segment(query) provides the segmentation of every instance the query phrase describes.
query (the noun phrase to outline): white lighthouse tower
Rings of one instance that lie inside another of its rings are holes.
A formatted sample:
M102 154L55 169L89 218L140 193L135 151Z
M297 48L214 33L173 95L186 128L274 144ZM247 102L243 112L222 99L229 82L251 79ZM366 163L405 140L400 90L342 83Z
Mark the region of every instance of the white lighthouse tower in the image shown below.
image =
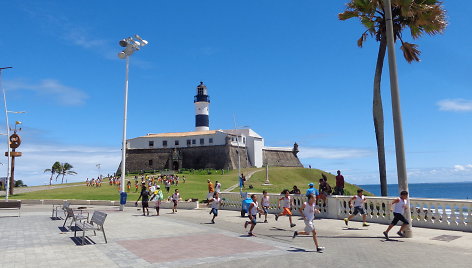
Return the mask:
M197 86L197 95L195 95L194 99L196 118L196 131L208 131L209 129L209 107L210 99L207 93L207 87L202 83L204 82L200 82L200 85Z

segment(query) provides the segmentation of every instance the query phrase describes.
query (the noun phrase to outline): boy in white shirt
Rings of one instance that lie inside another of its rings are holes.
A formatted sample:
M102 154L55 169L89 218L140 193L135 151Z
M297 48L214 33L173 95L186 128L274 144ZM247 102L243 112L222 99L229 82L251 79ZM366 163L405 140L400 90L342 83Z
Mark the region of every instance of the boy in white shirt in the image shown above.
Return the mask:
M303 232L301 230L300 232L296 231L294 232L293 237L294 238L300 234L304 235L308 235L312 232L314 242L317 250L317 252L322 252L324 249L324 247L320 247L318 244L317 238L317 234L313 224L314 216L314 212L319 213L319 211L316 207L316 200L315 196L311 194L308 198L308 202L305 202L299 210L302 213L305 224L305 228Z
M261 206L264 213L265 217L264 223L267 223L267 216L269 211L270 201L270 197L268 195L266 190L263 190L263 195L261 199ZM259 218L261 218L261 214L259 214Z
M386 231L384 232L383 233L387 240L388 238L389 240L388 232L399 222L397 221L402 221L403 223L400 229L397 233L400 237L404 237L404 235L403 231L409 226L408 220L404 217L403 213L404 214L408 207L408 193L407 191L403 191L400 193L400 197L395 199L392 203L391 211L393 211L394 217L394 218L391 223L388 227Z
M366 223L366 215L367 215L364 209L364 204L366 203L366 199L364 195L363 196L363 192L362 188L357 190L357 195L356 195L351 198L349 202L349 205L352 209L353 205L352 203L354 200L354 209L353 214L351 214L348 218L344 218L344 223L345 221L346 226L348 226L348 222L353 218L359 213L362 215L363 222L362 226L366 227L370 225Z
M254 227L256 226L257 222L256 218L258 212L262 212L259 208L256 195L252 193L251 198L253 202L250 205L248 211L249 217L249 221L246 221L244 225L245 228L247 228L248 224L251 224L251 227L248 234L250 236L255 236L253 233Z
M212 224L215 224L215 219L218 215L218 210L222 203L222 199L220 198L219 197L219 193L217 192L215 192L212 199L209 200L209 203L211 203L211 209L210 214L213 214L213 217L211 221Z
M275 220L277 221L279 217L279 216L288 215L289 217L290 226L291 228L297 225L292 223L292 215L291 208L293 205L293 200L290 195L289 191L286 188L283 192L284 196L278 200L278 207L280 210L280 205L281 201L283 202L282 207L283 205L283 211L278 214L275 215Z
M172 200L174 204L173 206L172 213L176 213L177 211L177 206L179 199L180 201L180 197L179 190L177 189L175 189L175 193L172 196Z

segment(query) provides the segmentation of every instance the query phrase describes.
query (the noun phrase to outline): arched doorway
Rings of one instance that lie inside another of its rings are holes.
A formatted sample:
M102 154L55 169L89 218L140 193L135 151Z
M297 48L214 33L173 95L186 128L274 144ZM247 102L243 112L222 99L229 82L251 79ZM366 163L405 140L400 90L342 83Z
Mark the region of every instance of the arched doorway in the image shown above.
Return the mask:
M179 170L179 165L178 161L173 161L173 166L172 164L173 170Z

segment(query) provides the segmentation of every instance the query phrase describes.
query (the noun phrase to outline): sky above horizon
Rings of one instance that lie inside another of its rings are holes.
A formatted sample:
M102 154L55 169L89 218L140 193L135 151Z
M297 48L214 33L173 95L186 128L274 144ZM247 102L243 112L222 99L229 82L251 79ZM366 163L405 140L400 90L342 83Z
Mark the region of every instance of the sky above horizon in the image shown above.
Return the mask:
M212 101L210 107L210 129L229 129L234 127L234 117L238 126L249 126L265 138L265 146L292 146L295 141L300 145L299 157L304 165L332 172L341 169L347 181L358 184L378 184L378 168L372 114L372 87L378 44L370 37L361 49L355 43L364 30L358 20L339 21L336 16L343 11L346 0L330 1L209 1L38 1L4 1L0 14L5 23L0 44L0 67L11 66L15 67L3 72L3 86L6 90L9 111L28 111L24 114L10 114L10 122L22 121L22 157L17 160L16 177L29 185L46 184L50 176L42 171L57 161L71 163L79 175L67 177L70 182L98 176L97 164L101 164L102 175L115 172L119 166L123 113L123 93L125 62L117 58L119 39L139 33L149 44L130 58L128 122L128 139L150 133L192 131L194 127L193 97L200 80L206 84ZM418 44L421 51L421 62L407 64L396 44L407 165L410 182L472 181L471 137L472 133L472 75L472 37L463 31L471 26L472 7L463 1L444 0L449 25L444 34L413 40L405 32L405 40ZM387 62L385 64L382 86L385 115L385 141L389 184L397 181ZM3 115L0 120L0 132L5 133L5 119ZM0 167L0 174L6 174L6 157ZM1 138L0 148L6 148L5 138Z

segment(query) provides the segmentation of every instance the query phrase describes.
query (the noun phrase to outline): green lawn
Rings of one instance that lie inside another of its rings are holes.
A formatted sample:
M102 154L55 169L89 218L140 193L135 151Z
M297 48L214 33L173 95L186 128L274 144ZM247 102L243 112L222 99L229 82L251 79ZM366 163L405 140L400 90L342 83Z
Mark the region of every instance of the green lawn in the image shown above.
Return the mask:
M13 199L69 199L92 200L119 200L119 190L117 186L110 186L107 179L106 182L100 187L95 187L79 186L31 192L30 193L16 194L11 197ZM223 175L219 174L211 175L205 175L183 174L186 178L186 183L180 182L178 186L172 186L169 194L166 193L163 185L160 185L164 191L165 198L172 194L175 189L178 188L182 198L185 200L192 198L196 198L200 200L205 200L208 192L207 179L210 179L214 184L217 179L222 185L222 190L223 190L239 182L238 181L237 170L232 170ZM139 193L134 193L134 179L132 179L132 187L131 192L128 193L128 200L131 201L138 199ZM243 172L246 173L257 169L244 169ZM133 177L127 177L128 179Z
M259 192L266 190L270 193L280 193L285 189L292 190L293 186L295 185L301 190L302 194L305 193L309 183L312 181L318 190L318 183L320 178L322 178L321 174L323 173L328 177L328 181L334 192L335 182L335 176L329 173L316 169L281 167L269 167L269 180L272 185L268 186L262 186L266 179L266 174L265 170L256 173L252 176L251 180L246 183L246 188L242 191ZM355 195L358 187L354 185L345 182L345 195ZM253 189L248 189L249 184L253 186ZM233 191L239 191L239 187ZM367 196L372 194L365 192Z
M265 169L245 169L242 171L246 174L251 171L260 170L253 175L250 181L247 182L244 191L259 192L266 190L270 193L280 193L283 189L287 189L291 190L294 185L298 186L300 190L304 193L308 187L308 183L313 182L317 189L319 180L322 172L327 175L329 184L334 188L335 184L335 176L317 169L274 167L269 169L269 176L270 182L274 185L268 186L262 186L265 180ZM27 193L13 195L11 199L60 199L101 200L119 200L119 190L117 186L111 186L106 182L100 188L84 186L86 185L64 188L38 191ZM207 179L209 179L214 183L217 179L222 185L222 191L238 182L237 170L233 170L223 175L219 174L209 175L184 174L186 178L186 183L180 182L177 187L172 186L168 195L161 184L165 198L172 194L175 189L178 188L183 199L196 198L200 200L205 200L208 192L207 187ZM347 183L345 185L345 194L354 195L358 187ZM134 192L134 180L132 180L132 189L128 196L129 203L136 200L139 194ZM254 189L248 190L248 185L253 185ZM234 191L239 191L239 186ZM369 193L364 194L369 195Z

